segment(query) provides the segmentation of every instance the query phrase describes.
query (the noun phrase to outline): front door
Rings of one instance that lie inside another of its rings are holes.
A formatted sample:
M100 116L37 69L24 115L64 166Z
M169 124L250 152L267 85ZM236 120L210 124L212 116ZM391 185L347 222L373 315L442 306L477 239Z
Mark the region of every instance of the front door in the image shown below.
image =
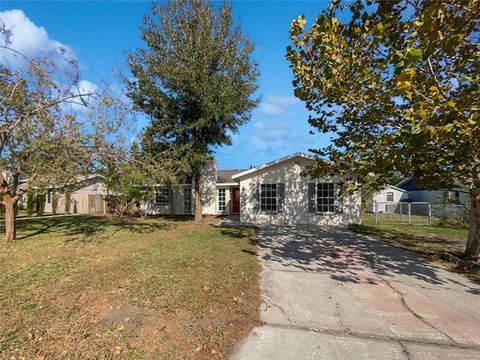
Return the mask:
M240 213L240 191L239 187L234 187L236 188L231 188L231 207L232 207L231 210L232 213L236 214Z

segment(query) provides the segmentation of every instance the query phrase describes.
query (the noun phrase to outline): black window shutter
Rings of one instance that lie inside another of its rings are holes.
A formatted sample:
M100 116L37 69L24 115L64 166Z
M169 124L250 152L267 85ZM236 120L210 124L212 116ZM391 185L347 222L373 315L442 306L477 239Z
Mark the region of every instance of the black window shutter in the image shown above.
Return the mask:
M259 212L260 210L260 185L258 184L256 184L254 189L253 196L253 208L254 212Z
M285 187L284 183L278 183L276 184L277 198L277 211L279 212L283 212L284 210L285 189Z
M335 183L336 189L336 207L335 211L340 213L343 212L344 204L344 184L342 183L337 183L336 185Z
M316 183L308 183L308 212L311 213L316 213Z

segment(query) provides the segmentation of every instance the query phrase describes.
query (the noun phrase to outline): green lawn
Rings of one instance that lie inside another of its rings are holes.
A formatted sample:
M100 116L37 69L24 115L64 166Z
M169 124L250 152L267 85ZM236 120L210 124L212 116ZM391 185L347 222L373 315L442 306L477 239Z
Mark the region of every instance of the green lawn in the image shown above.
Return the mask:
M83 358L87 359L198 358L227 357L236 341L242 338L257 322L257 310L260 302L258 284L259 265L255 255L255 229L218 229L208 222L198 225L187 219L116 220L87 216L67 216L55 218L26 219L18 221L18 239L14 244L0 250L0 352L2 358L41 358L50 359Z
M434 225L386 224L375 224L375 215L367 213L362 216L362 225L351 225L350 229L356 232L367 235L375 239L395 245L415 252L430 260L437 261L441 260L441 254L447 252L459 256L464 252L468 233L468 229ZM480 282L480 274L477 272L468 272L467 274L475 281Z
M434 225L422 225L400 224L384 224L380 223L375 226L375 218L374 214L367 213L362 216L362 225L367 228L380 230L390 234L415 235L425 236L433 239L437 238L450 241L451 245L458 249L453 251L458 252L458 250L463 251L467 239L468 229L464 228L458 228ZM417 224L425 224L428 220L418 220ZM431 244L437 244L434 240Z

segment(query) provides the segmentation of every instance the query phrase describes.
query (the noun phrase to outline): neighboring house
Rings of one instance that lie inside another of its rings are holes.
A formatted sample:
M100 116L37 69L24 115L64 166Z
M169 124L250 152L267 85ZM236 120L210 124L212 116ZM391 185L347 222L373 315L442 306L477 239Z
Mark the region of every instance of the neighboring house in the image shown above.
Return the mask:
M367 211L370 212L375 212L375 208L379 212L385 212L392 211L392 205L393 205L399 202L403 202L408 201L408 195L407 191L398 187L391 185L387 185L384 189L374 194L369 205L368 204Z
M428 190L415 184L412 178L406 178L397 184L396 186L404 190L408 193L408 201L413 202L428 202L433 205L440 204L445 204L468 205L470 201L469 190L458 182L451 187L446 187Z
M357 191L350 195L343 193L343 179L336 176L327 178L313 179L302 175L310 164L314 163L314 158L302 153L296 153L269 163L233 175L232 179L239 182L240 188L240 221L244 223L283 224L345 225L355 223L360 223L361 203L360 191Z
M73 183L68 185L72 188L70 195L70 200L69 213L76 214L106 214L106 205L103 198L108 192L106 187L102 182L102 175L91 174L93 175L82 176L78 176ZM47 190L46 196L45 213L53 213L52 205L56 188L52 188ZM60 190L59 194L60 198L58 199L57 214L65 214L67 210L67 197Z

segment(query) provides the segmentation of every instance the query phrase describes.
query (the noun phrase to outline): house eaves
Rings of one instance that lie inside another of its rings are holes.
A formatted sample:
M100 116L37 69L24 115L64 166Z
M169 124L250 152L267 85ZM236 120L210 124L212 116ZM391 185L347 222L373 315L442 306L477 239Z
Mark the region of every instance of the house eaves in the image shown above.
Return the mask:
M387 185L387 188L391 188L398 191L403 192L407 192L407 191L396 186L392 185Z

